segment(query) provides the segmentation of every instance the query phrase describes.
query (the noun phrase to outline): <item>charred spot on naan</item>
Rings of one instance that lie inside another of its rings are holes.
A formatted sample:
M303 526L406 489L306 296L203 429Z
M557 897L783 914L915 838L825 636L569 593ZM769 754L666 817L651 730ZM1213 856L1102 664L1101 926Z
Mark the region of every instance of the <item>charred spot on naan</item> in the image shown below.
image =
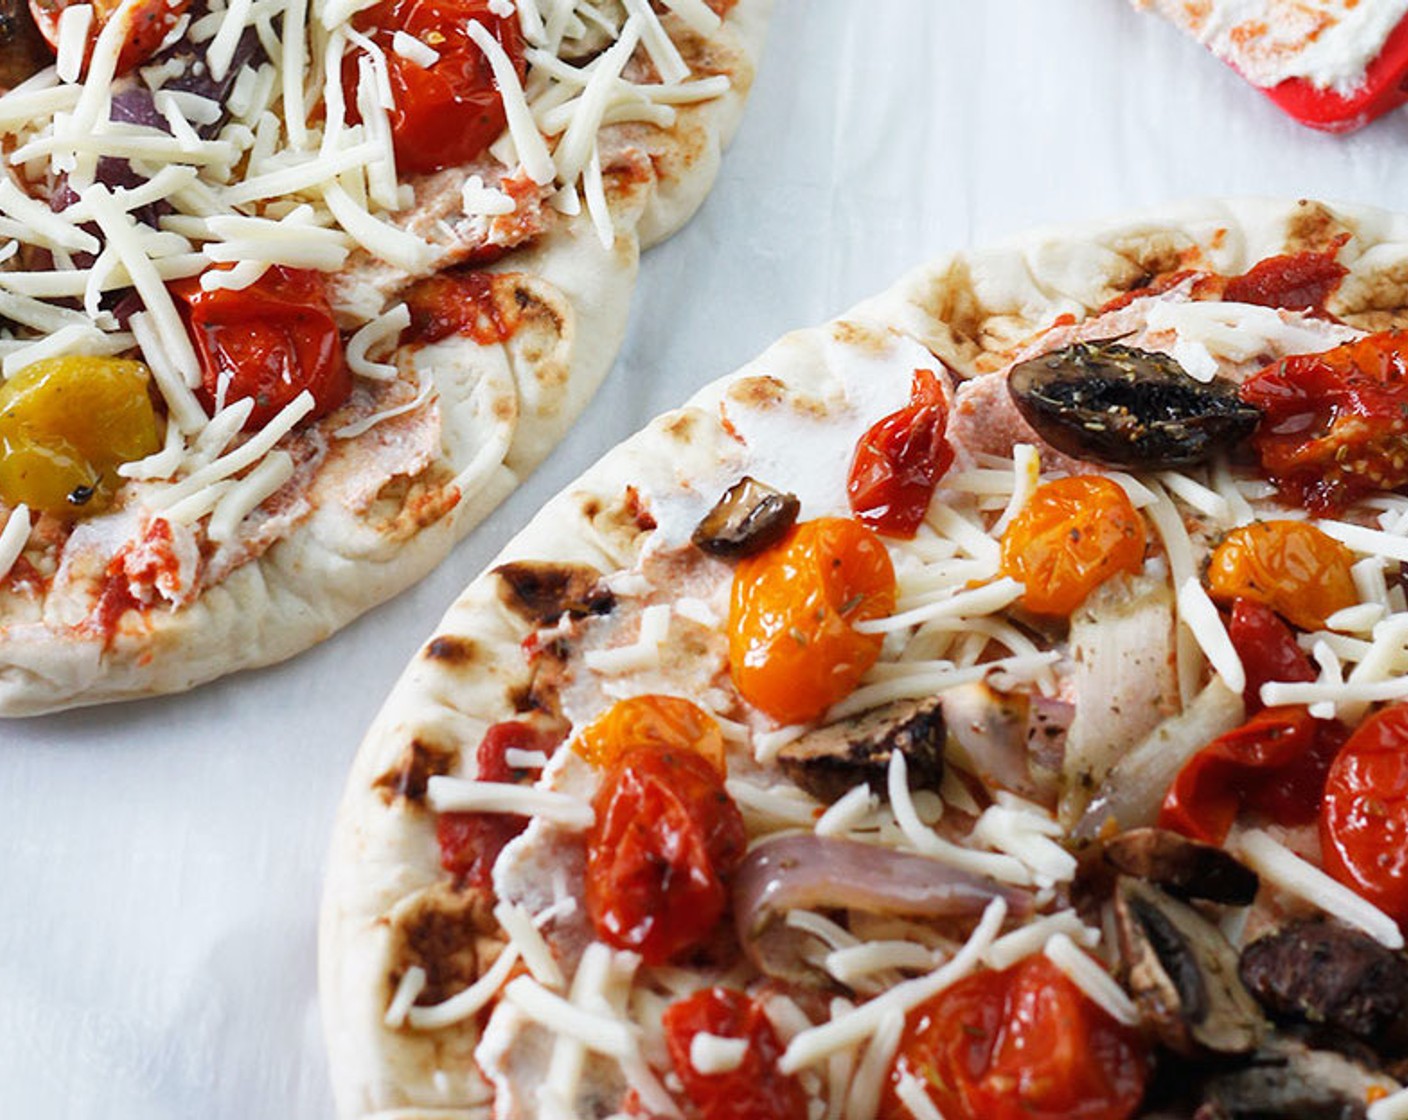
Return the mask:
M895 335L892 330L880 328L871 325L845 320L841 320L831 324L830 329L833 338L839 343L865 352L871 355L880 356L886 354L893 344Z
M389 915L390 933L388 981L388 998L409 968L420 967L426 973L426 982L415 1003L434 1006L474 983L503 946L503 940L492 914L493 902L491 891L439 883L405 899Z
M1321 203L1302 199L1288 217L1284 253L1291 254L1302 252L1322 252L1337 249L1344 235L1352 236L1357 232Z
M423 657L440 665L455 669L463 669L475 664L478 654L478 647L472 639L455 635L442 635L434 637L423 650Z
M417 805L423 804L430 777L448 774L459 760L460 752L458 745L449 746L429 741L419 736L411 739L397 763L373 781L372 785L380 794L387 806L398 800Z
M498 589L500 600L520 617L536 626L550 625L566 614L573 617L607 614L615 607L615 596L602 583L602 573L588 565L551 561L514 561L499 566L492 571L499 577Z

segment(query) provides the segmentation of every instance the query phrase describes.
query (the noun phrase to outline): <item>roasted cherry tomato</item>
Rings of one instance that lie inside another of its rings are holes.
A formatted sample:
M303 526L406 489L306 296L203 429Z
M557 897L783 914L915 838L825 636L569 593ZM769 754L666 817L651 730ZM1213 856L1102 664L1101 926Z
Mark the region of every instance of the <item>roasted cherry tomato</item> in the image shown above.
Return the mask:
M639 747L693 751L705 758L722 774L726 771L724 744L718 723L695 704L682 698L668 695L643 695L618 701L586 726L573 744L577 752L594 765L601 768L609 767L622 754Z
M736 990L716 987L699 991L670 1005L662 1015L662 1024L674 1070L698 1120L806 1120L808 1100L796 1076L780 1074L776 1063L785 1050L759 1002ZM748 1043L741 1062L732 1069L716 1073L699 1073L690 1057L694 1038L702 1033L729 1039L739 1039Z
M117 59L116 74L120 75L145 61L155 53L170 32L175 28L190 6L190 0L139 0L132 12L126 37ZM60 17L67 8L76 4L79 0L29 0L29 10L38 29L51 48L57 53ZM100 31L121 7L121 0L92 0L93 13L84 65L86 72L87 58Z
M516 12L498 16L495 0L385 0L355 15L352 25L383 48L395 106L388 110L399 171L423 173L470 162L482 154L506 127L506 116L489 61L466 30L470 21L479 22L502 46L522 80L525 73L524 48ZM358 122L357 98L360 52L352 51L344 60L343 83L349 121ZM400 30L436 51L439 57L427 67L395 50L392 38Z
M1326 871L1400 923L1408 923L1408 703L1400 703L1374 714L1353 733L1333 762L1325 788L1320 820L1322 856Z
M1140 1104L1148 1072L1147 1051L1137 1032L1114 1021L1044 955L1033 955L1002 972L986 971L962 979L910 1013L880 1110L880 1120L913 1120L910 1112L895 1093L895 1086L904 1075L916 1078L945 1120L1121 1120L1134 1115Z
M1250 377L1239 389L1241 399L1263 411L1263 419L1252 443L1264 472L1286 499L1317 513L1333 513L1369 491L1395 489L1408 483L1408 332L1390 331L1371 335L1321 353L1290 356Z
M1335 259L1339 248L1348 235L1329 250L1280 255L1264 259L1243 275L1227 278L1222 295L1223 300L1286 309L1323 312L1327 300L1337 289L1349 270Z
M696 752L642 747L623 754L608 773L594 801L596 820L587 837L586 910L598 937L616 948L635 950L647 964L661 964L701 945L708 939L728 906L728 880L746 852L746 835L741 814L726 791L719 771Z
M488 887L493 866L504 846L527 827L527 817L501 813L467 812L445 812L437 817L436 828L442 867L466 883L478 887ZM517 770L509 765L506 754L511 749L551 753L561 741L561 736L518 721L507 721L490 726L476 750L476 778L481 781L522 782L535 780L539 771Z
M1249 713L1254 713L1263 707L1260 695L1262 685L1268 682L1307 682L1315 680L1318 675L1308 655L1300 648L1290 627L1268 606L1255 600L1239 596L1233 600L1228 630L1229 636L1246 673L1244 700Z
M503 342L514 335L522 316L522 311L510 290L503 299L496 293L495 280L503 275L476 271L454 273L442 273L417 281L403 295L412 320L401 336L402 344L433 343L455 334L462 334L485 346Z
M1120 572L1139 572L1144 560L1145 534L1144 522L1121 487L1113 481L1097 476L1075 476L1042 484L1004 532L1001 542L1001 573L1025 583L1022 605L1036 614L1066 616L1073 612L1096 587Z
M1212 553L1207 575L1209 593L1214 600L1225 605L1239 597L1266 604L1301 630L1321 629L1330 615L1359 602L1351 571L1355 558L1348 548L1306 521L1274 520L1247 524L1231 531Z
M1222 844L1243 805L1267 813L1276 823L1288 826L1309 823L1316 818L1328 768L1343 739L1338 723L1314 720L1304 707L1265 708L1240 727L1217 738L1184 765L1164 799L1158 825L1210 844Z
M244 428L257 431L305 389L311 392L316 403L311 418L322 417L340 406L351 392L351 375L345 363L342 341L331 310L322 273L273 265L257 282L243 289L202 290L196 278L176 283L171 290L185 302L187 319L202 368L202 403L207 407L252 397L256 404Z
M13 506L21 503L46 512L75 514L99 508L116 466L157 452L162 442L149 390L152 375L142 363L109 357L76 357L51 358L23 367L0 387L0 499Z
M876 422L859 441L852 460L847 486L850 505L857 518L876 531L890 536L912 538L924 517L936 485L953 461L954 453L945 438L947 411L945 396L938 378L931 370L918 369L914 372L909 405Z
M829 706L849 694L879 656L882 636L858 634L854 624L891 614L895 601L895 575L886 548L878 536L857 522L839 518L824 518L795 525L778 544L739 562L731 588L729 627L731 675L746 700L780 723L804 722L820 716Z

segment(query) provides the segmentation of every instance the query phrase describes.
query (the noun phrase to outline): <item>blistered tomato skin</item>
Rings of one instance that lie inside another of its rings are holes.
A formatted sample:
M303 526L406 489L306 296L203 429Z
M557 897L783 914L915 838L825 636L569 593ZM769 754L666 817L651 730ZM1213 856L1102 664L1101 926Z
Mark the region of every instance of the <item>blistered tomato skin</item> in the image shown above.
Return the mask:
M1408 925L1408 703L1400 703L1374 714L1354 732L1331 764L1321 807L1320 830L1324 870L1403 925Z
M153 454L161 445L160 431L148 388L151 373L139 362L102 357L64 357L45 360L23 368L0 387L0 500L52 513L74 515L101 509L117 465Z
M1353 552L1306 521L1274 520L1249 524L1230 531L1213 552L1207 574L1209 595L1218 603L1230 605L1239 597L1264 604L1304 631L1322 629L1329 615L1359 602L1352 576Z
M642 747L664 750L694 751L707 760L722 774L726 769L724 743L718 723L695 704L680 697L664 695L643 695L618 701L584 728L573 744L575 751L597 768L608 768L624 753Z
M1373 334L1321 353L1290 356L1250 377L1239 389L1241 400L1263 411L1262 423L1252 441L1263 471L1286 499L1318 514L1334 514L1361 496L1377 490L1394 490L1408 484L1408 332L1392 331Z
M155 54L168 34L175 29L190 6L190 0L139 0L132 9L124 42L118 56L115 73L120 76ZM59 21L64 11L79 0L29 0L29 10L39 31L49 45L57 52L59 37ZM98 0L93 4L94 16L85 53L84 70L93 44L103 26L114 16L121 6L120 0Z
M1077 476L1048 482L1039 487L1001 537L1001 573L1025 584L1021 605L1039 615L1068 616L1082 604L1088 595L1106 580L1122 572L1139 572L1143 563L1146 537L1143 521L1122 488L1114 481L1096 476Z
M202 382L198 395L208 411L248 398L255 403L244 429L257 432L304 390L313 394L314 408L308 419L324 417L345 402L351 391L351 374L345 362L343 343L331 310L323 274L312 270L274 266L253 284L241 289L202 290L198 278L176 282L170 288L185 304L187 321L202 369Z
M909 405L875 423L858 442L850 467L847 490L851 509L860 521L884 535L912 539L924 517L937 483L952 463L955 454L945 438L948 408L937 374L920 368L914 372Z
M729 660L733 682L747 701L780 723L808 722L848 695L879 656L882 636L857 633L855 624L891 614L895 605L895 574L883 541L871 529L846 518L823 518L796 525L778 544L737 564L731 589L729 620Z
M425 173L470 162L481 155L506 127L506 114L488 59L467 33L468 22L477 21L498 41L522 80L525 72L524 47L517 15L499 16L490 0L384 0L354 16L353 24L384 49L394 105L389 114L398 169L403 172ZM400 30L434 49L439 57L427 68L395 51L392 38ZM356 53L347 56L343 73L344 92L351 122L360 121L357 98L360 72Z
M879 1113L880 1120L911 1120L913 1115L894 1090L902 1075L915 1078L945 1120L1124 1120L1137 1114L1148 1076L1148 1050L1136 1031L1118 1023L1092 1001L1046 957L1038 953L1001 972L985 971L966 977L909 1013Z
M697 1112L699 1120L807 1120L807 1097L796 1076L783 1074L776 1067L784 1049L760 1002L739 991L718 986L701 990L670 1005L662 1015L662 1025L674 1070L682 1085L684 1095ZM740 1063L731 1069L714 1073L699 1073L692 1061L692 1041L701 1033L748 1043Z
M607 774L593 802L596 819L587 836L585 908L598 938L616 948L637 951L648 965L677 959L707 942L728 907L728 881L745 853L747 839L741 814L724 787L722 776L708 761L694 751L660 750L646 745L623 754Z

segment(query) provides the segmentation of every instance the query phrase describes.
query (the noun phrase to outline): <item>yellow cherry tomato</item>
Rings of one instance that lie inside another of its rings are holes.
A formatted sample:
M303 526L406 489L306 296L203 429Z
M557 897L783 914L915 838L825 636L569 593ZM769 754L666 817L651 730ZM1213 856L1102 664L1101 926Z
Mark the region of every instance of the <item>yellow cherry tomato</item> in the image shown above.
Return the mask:
M1212 553L1208 574L1209 595L1216 601L1229 606L1238 596L1266 604L1298 628L1309 630L1321 629L1330 615L1359 602L1351 571L1355 556L1347 547L1305 521L1273 520L1241 526L1229 533Z
M1143 564L1146 528L1122 487L1106 477L1077 476L1048 482L1040 486L1005 531L1001 540L1001 572L1025 584L1021 604L1033 613L1064 617L1078 608L1095 588L1119 572L1137 572Z
M162 442L148 387L152 376L142 363L112 358L75 356L42 360L23 368L0 387L0 498L12 505L23 502L33 508L55 513L78 513L101 504L102 490L111 486L116 466L157 452Z
M572 745L579 754L598 768L608 769L626 752L641 747L660 749L688 750L705 758L721 773L726 772L723 737L717 722L695 704L680 697L648 694L618 701L585 727Z

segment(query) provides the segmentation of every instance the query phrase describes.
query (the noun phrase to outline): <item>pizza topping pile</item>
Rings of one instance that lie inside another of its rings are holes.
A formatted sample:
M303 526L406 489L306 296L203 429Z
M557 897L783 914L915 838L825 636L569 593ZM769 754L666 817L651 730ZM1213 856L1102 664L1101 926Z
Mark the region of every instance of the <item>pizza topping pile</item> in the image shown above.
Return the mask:
M1224 299L1235 278L1187 274L1019 346L1009 367L959 382L912 340L846 324L815 355L828 377L795 389L764 374L733 381L716 402L728 443L711 477L669 463L635 478L618 505L591 514L621 536L617 570L515 563L498 574L514 611L533 621L521 717L489 730L474 779L439 773L424 785L453 887L495 905L502 955L460 994L418 1004L401 969L388 990L391 1029L434 1029L483 1015L475 1065L496 1116L849 1118L1131 1117L1162 1106L1203 1116L1359 1114L1395 1090L1403 1045L1371 1027L1401 1005L1408 841L1408 604L1398 577L1408 502L1368 460L1395 454L1394 429L1364 402L1395 391L1397 335L1367 335L1313 308ZM1344 455L1332 497L1289 484L1267 441L1315 444L1337 428L1373 453ZM1282 413L1267 404L1286 369L1319 370L1329 398ZM1287 276L1298 264L1278 257L1247 275Z
M434 379L425 364L393 358L395 347L504 342L520 317L486 273L438 273L484 264L537 240L584 206L604 246L616 236L606 197L613 175L641 175L640 129L674 124L678 109L725 93L727 76L692 73L679 44L716 31L730 4L672 0L664 5L493 0L318 0L195 0L191 3L34 4L34 16L55 50L56 60L0 96L7 173L0 175L0 353L5 381L0 442L0 580L6 580L5 622L38 621L45 592L60 590L97 611L109 566L159 529L199 559L173 603L184 602L291 531L315 506L309 490L349 442L369 438L384 482L425 468L426 454L390 455L384 444L435 450L441 432ZM133 583L125 593L133 606L151 606L170 597ZM356 486L336 499L354 509L370 503ZM126 427L152 401L140 435ZM459 497L452 484L439 500L447 510ZM95 408L114 422L93 433ZM452 287L432 294L415 281Z

